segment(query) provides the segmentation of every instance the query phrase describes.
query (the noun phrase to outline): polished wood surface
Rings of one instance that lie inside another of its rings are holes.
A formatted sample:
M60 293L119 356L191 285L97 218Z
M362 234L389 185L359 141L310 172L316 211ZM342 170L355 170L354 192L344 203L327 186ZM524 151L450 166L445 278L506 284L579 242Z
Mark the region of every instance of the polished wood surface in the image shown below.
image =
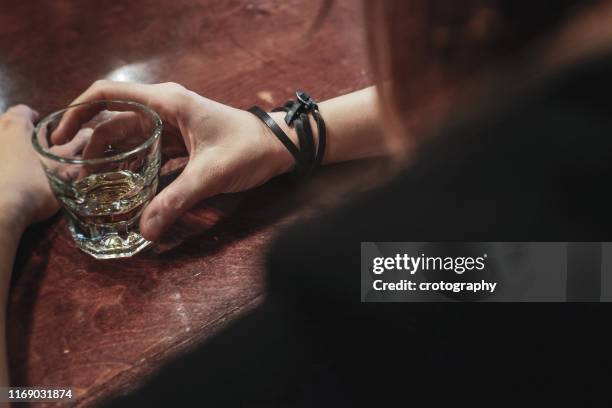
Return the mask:
M326 169L316 178L298 186L281 177L251 192L220 196L206 201L185 216L156 247L129 260L97 261L76 249L60 216L30 229L23 239L16 264L9 303L8 342L12 384L22 386L73 386L77 392L77 406L94 406L115 393L128 391L168 359L197 345L260 302L265 293L265 250L282 228L336 201L344 193L363 185L364 176L372 174L356 163ZM245 108L255 103L267 108L283 103L296 88L304 88L321 100L369 85L359 4L357 0L337 0L313 36L307 40L306 33L317 19L320 3L292 0L236 0L230 1L196 0L38 1L0 0L0 110L16 103L26 103L44 114L66 105L95 80L100 78L151 83L173 81L223 103ZM359 167L360 177L351 177Z

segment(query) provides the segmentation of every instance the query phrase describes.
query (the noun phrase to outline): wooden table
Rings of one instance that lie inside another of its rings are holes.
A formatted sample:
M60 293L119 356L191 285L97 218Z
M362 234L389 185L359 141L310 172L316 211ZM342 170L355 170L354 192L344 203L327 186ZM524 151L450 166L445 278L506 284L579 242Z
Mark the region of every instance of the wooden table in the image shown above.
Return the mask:
M240 314L258 305L265 292L264 260L267 246L283 227L337 201L340 195L355 188L371 172L356 164L332 167L299 187L280 178L247 193L220 196L206 201L182 219L156 247L130 260L97 261L76 249L60 216L30 229L22 241L14 274L9 304L8 342L12 383L21 386L71 386L77 391L77 406L92 406L114 393L129 390L171 357L198 345ZM317 18L319 3L290 0L229 1L195 0L37 1L3 0L0 9L0 111L15 103L27 103L44 114L66 105L97 78L154 83L173 81L223 103L245 108L255 103L267 108L283 103L296 88L304 88L322 100L369 85L359 2L352 0L337 0L314 35L307 40L306 34ZM351 177L359 167L360 177Z

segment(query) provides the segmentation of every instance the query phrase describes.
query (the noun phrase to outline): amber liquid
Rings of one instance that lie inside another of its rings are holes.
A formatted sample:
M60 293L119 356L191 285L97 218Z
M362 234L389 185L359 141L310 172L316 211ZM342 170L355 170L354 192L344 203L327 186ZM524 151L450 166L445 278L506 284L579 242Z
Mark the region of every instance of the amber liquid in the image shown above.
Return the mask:
M127 170L90 175L81 180L69 184L61 182L52 183L57 197L61 202L68 218L70 231L78 245L85 248L89 253L101 252L100 258L107 257L112 257L113 251L121 252L123 249L148 243L139 233L138 224L141 213L155 193L157 185L157 178L147 184L145 178L138 174Z
M140 213L149 198L149 194L143 194L145 189L143 178L136 174L128 171L121 171L112 173L94 174L74 184L75 188L81 193L82 198L74 207L74 215L82 223L100 225L128 222Z

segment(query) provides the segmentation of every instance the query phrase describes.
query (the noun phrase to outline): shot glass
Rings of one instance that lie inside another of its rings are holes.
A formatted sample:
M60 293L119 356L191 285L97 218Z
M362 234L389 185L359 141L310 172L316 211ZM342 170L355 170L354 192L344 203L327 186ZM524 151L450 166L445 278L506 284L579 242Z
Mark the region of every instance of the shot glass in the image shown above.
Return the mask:
M39 157L51 187L60 204L71 234L77 246L83 251L98 259L130 257L151 244L139 232L139 220L144 209L156 193L160 164L160 137L162 130L162 122L158 114L144 105L132 101L100 100L73 105L44 117L35 128L32 139L32 143Z

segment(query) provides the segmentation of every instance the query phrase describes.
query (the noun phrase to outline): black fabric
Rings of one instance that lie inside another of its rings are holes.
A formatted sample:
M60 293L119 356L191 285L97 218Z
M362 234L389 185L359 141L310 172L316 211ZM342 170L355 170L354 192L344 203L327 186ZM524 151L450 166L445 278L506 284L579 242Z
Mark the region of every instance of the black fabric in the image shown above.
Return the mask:
M612 57L608 56L558 75L480 117L448 130L422 150L417 163L390 183L321 218L294 227L273 245L269 259L269 297L263 306L191 354L175 362L141 390L111 406L373 406L597 406L610 406L609 386L612 382L612 309L609 304L508 304L486 303L360 304L360 241L608 241L612 239L612 201L609 193L612 176Z

